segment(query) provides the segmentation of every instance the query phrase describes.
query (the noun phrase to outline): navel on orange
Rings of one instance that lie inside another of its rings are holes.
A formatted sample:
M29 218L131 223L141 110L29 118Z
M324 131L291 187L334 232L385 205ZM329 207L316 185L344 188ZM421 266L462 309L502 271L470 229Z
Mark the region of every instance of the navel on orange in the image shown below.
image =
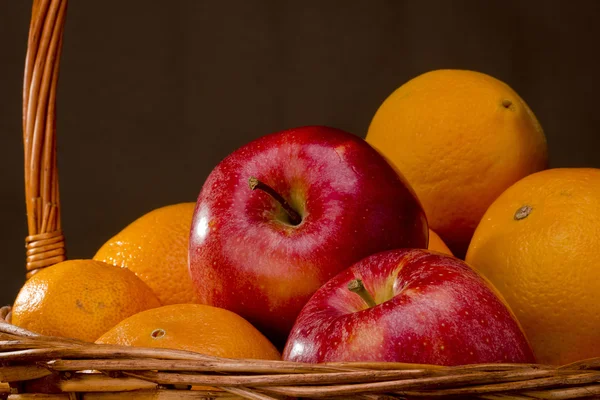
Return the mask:
M232 358L242 358L280 360L280 355L276 348L254 326L238 315L225 309L199 304L180 304L161 307L139 313L126 319L99 338L97 343L159 348L167 348L192 351L212 356Z
M72 260L62 262L46 268L32 276L24 285L17 296L13 308L12 323L16 325L43 335L68 337L93 342L105 332L124 319L141 311L160 306L159 301L152 291L137 277L131 271L93 260Z
M506 84L486 74L462 70L437 70L420 75L401 86L383 102L372 119L365 140L387 157L407 179L421 201L431 228L438 233L455 255L463 258L475 228L488 206L510 185L527 175L547 167L547 147L543 130L531 110L519 95Z
M188 244L189 234L195 203L187 202L161 207L142 216L130 224L104 244L95 255L94 259L128 269L133 272L149 286L158 297L163 305L182 303L193 303L197 301L188 271Z
M490 206L476 230L465 260L490 280L502 294L516 315L531 343L539 362L550 364L564 364L582 359L600 356L600 253L597 248L600 243L600 169L566 168L548 170L526 177L509 188Z

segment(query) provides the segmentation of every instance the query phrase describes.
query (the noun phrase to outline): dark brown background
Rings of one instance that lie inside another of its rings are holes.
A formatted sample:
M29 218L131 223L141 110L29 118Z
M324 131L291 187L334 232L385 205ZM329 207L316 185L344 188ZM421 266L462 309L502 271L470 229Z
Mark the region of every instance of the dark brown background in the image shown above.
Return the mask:
M252 1L248 0L180 1L77 1L69 3L58 102L59 162L64 225L70 258L90 257L103 242L135 218L156 207L182 201L194 201L207 174L220 159L239 146L263 134L299 125L326 124L342 128L364 137L369 121L381 101L399 85L424 71L442 68L462 68L483 71L507 82L525 98L539 118L548 136L552 166L600 166L598 153L600 117L598 102L600 87L598 52L600 35L600 1L503 0L499 1ZM26 234L22 173L21 115L21 83L30 8L30 0L0 0L0 304L11 303L24 276L24 238Z

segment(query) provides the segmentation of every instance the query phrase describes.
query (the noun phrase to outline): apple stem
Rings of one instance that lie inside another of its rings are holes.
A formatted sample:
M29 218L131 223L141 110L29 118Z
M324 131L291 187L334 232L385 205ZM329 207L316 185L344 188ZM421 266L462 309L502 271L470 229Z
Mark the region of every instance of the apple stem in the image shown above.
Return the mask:
M369 307L375 307L376 303L371 295L367 290L364 285L361 279L355 279L350 281L348 285L348 289L353 292L359 295L363 300Z
M302 219L298 212L294 210L284 198L271 187L254 177L250 177L248 182L251 190L255 190L258 189L264 191L277 201L287 213L291 224L293 225L297 225L301 223Z

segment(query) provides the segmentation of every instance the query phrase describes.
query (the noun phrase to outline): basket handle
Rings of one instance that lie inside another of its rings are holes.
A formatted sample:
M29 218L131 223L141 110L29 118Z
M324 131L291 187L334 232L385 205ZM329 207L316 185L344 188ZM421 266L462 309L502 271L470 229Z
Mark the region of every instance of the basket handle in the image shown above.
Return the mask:
M56 153L56 91L59 69L59 62L67 4L67 0L34 0L32 10L24 75L23 98L23 133L25 173L25 196L28 226L28 235L26 239L27 257L26 261L27 279L40 269L65 260L65 243L61 228Z

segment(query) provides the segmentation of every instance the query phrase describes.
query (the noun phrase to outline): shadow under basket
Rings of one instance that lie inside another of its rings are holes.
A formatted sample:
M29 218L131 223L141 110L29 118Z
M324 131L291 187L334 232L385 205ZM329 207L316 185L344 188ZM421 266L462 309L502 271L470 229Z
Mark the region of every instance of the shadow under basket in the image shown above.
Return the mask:
M428 398L437 399L600 399L600 358L584 360L563 366L520 364L480 364L452 367L379 362L355 362L312 364L272 361L216 358L193 352L93 344L72 339L42 336L10 324L10 307L0 308L0 399L225 399L253 399L260 400L300 398L377 399ZM67 0L33 0L23 87L23 131L26 204L29 235L26 239L28 279L40 269L65 260L65 248L60 219L60 206L56 157L55 101Z

